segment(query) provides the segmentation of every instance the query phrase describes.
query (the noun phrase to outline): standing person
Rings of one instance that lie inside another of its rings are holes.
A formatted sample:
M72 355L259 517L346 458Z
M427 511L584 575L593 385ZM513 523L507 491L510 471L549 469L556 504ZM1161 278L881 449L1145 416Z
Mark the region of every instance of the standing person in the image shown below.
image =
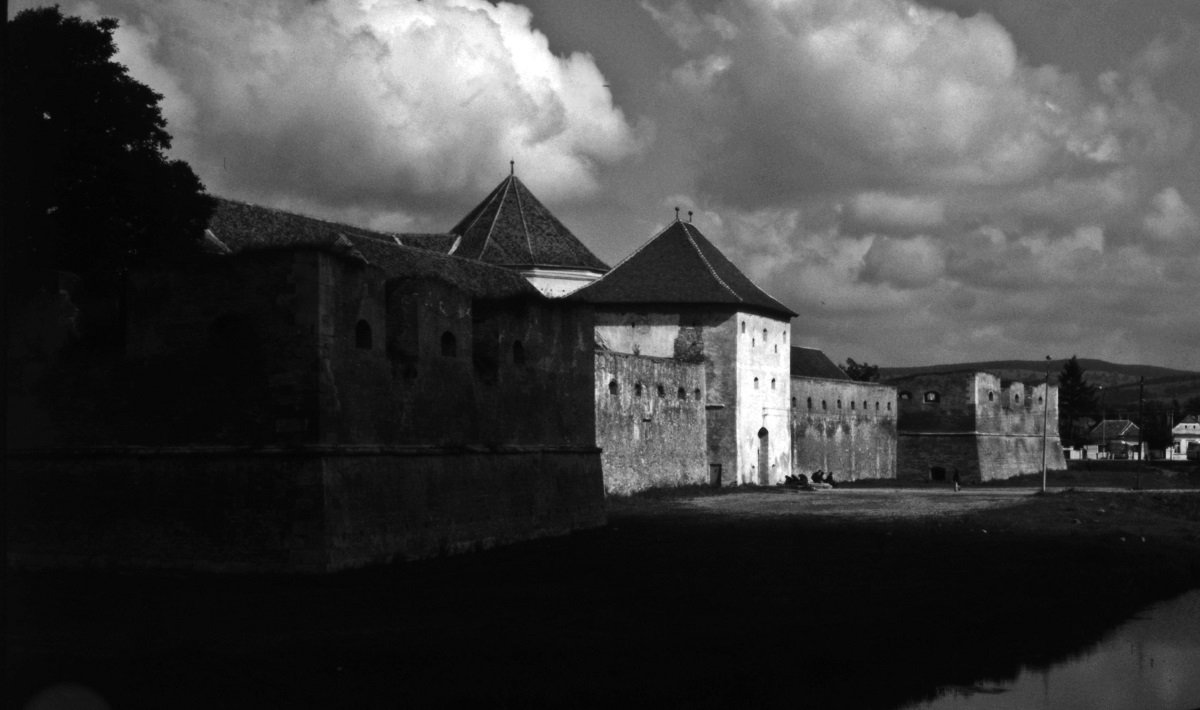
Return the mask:
M953 476L954 491L959 493L961 480L959 472L956 467L954 471Z

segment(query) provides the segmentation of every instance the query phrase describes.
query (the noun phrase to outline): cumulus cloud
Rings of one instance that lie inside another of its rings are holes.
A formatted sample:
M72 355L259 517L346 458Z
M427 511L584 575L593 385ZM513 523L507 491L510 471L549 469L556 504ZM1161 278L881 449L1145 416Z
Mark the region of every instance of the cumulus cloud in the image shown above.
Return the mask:
M912 289L931 285L939 279L945 268L945 259L938 244L929 238L922 236L909 239L898 239L886 237L876 237L863 259L863 267L859 275L865 282L885 282L902 289Z
M641 135L614 103L603 76L589 55L555 56L526 7L480 0L354 0L323 2L227 0L200 3L184 0L144 3L114 0L82 8L121 18L121 60L165 96L165 111L183 157L194 163L213 191L341 208L407 208L461 194L481 195L505 174L511 157L533 188L548 199L565 199L597 190L597 167L633 156L643 147Z
M1143 222L1146 232L1156 239L1170 242L1189 238L1194 242L1193 247L1200 246L1200 218L1192 207L1185 202L1176 188L1168 186L1151 199L1151 208L1144 218Z
M853 218L866 225L873 227L906 231L928 229L941 225L945 221L944 206L940 198L928 196L904 196L872 191L858 194L853 199L851 205Z
M1164 155L1188 140L1188 119L1180 110L1156 98L1148 83L1131 74L1107 74L1096 87L1086 87L1080 78L1051 66L1031 67L1021 61L1011 34L987 13L964 17L904 0L742 0L722 3L711 15L700 15L680 3L650 13L689 56L674 74L677 89L705 111L705 120L725 122L728 130L712 146L728 169L749 176L766 173L779 178L766 186L752 179L706 184L713 193L749 186L726 197L749 205L787 200L796 193L843 185L931 187L1017 185L1076 168L1124 163L1148 154ZM735 29L717 33L714 16Z

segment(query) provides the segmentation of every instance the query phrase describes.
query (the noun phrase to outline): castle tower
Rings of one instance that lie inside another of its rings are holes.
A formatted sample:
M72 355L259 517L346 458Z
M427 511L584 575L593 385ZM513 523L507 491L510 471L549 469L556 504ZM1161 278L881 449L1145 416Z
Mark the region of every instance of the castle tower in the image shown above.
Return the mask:
M450 231L459 237L449 253L458 256L509 268L517 271L544 294L553 297L564 296L594 281L608 271L608 267L585 246L544 206L514 174L510 174L494 190Z
M597 346L611 351L705 363L705 400L709 478L711 483L732 484L741 483L774 484L791 472L789 319L798 315L761 290L732 263L691 223L677 219L600 279L571 296L594 305Z

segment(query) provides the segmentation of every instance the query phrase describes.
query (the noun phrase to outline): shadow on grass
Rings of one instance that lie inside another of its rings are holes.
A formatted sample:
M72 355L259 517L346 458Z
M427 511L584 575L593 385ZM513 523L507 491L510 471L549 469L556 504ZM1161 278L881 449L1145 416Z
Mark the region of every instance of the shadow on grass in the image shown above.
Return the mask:
M670 505L644 509L638 504L614 506L607 528L447 559L319 577L236 577L131 573L11 573L7 586L6 693L9 707L18 707L39 688L66 680L92 687L114 707L395 707L400 705L579 706L622 705L888 707L931 696L939 685L971 685L1014 677L1022 665L1046 666L1092 642L1145 604L1200 584L1200 561L1169 546L1119 546L1106 539L980 534L969 521L886 523L812 521L801 516L743 519L673 511ZM679 491L650 498L650 502L688 494Z

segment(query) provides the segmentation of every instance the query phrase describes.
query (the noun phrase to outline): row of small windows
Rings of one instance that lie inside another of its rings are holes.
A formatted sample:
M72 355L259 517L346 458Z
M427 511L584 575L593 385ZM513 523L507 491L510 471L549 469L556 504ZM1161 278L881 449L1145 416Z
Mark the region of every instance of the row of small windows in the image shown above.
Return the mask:
M759 378L755 377L753 380L753 385L754 389L759 389ZM775 378L772 378L770 384L772 390L776 389L777 381Z
M769 338L769 330L765 328L762 331L762 338L765 345ZM744 334L747 332L747 325L745 321L741 321L741 333ZM781 332L782 341L786 343L787 339L787 331L785 330ZM752 347L756 346L757 342L756 338L752 338ZM778 353L778 345L774 345L774 352Z
M608 386L610 395L618 395L620 391L620 385L615 379L611 379ZM682 400L686 400L688 396L686 389L681 386L676 389L676 398ZM640 398L643 394L643 384L638 380L634 385L634 395ZM661 383L656 386L657 396L664 399L667 395L666 387ZM701 391L698 387L693 390L693 398L698 400L701 396Z
M814 410L814 401L812 397L808 397L806 400L807 409ZM867 401L862 401L862 411L870 411L870 403ZM829 407L827 400L820 400L821 409L827 411ZM857 411L858 405L857 401L849 401L849 408ZM843 400L837 398L836 403L836 409L843 409ZM874 405L874 411L881 411L881 403L875 400ZM793 397L791 403L793 409L797 408L797 398ZM891 411L892 407L891 402L886 403L886 411Z

